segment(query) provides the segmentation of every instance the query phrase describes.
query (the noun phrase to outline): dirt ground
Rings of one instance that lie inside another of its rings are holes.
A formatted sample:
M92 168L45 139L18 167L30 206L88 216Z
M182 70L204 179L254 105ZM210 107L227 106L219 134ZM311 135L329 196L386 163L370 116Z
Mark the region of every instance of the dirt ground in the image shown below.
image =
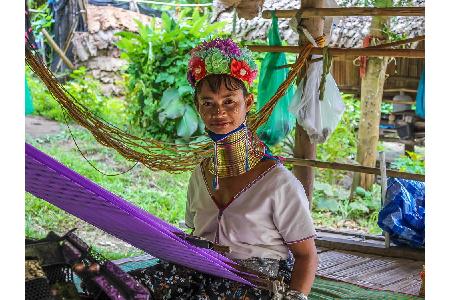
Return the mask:
M25 129L26 135L32 138L37 138L49 135L60 133L64 129L64 125L59 123L55 121L49 120L39 116L26 116L25 121Z

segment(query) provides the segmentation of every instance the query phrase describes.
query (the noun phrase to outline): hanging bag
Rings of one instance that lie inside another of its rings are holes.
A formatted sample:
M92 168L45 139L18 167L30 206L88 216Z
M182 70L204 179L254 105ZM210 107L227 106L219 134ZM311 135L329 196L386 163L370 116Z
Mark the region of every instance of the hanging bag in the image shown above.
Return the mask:
M327 74L325 78L325 84L323 99L319 100L320 91L319 87L323 71L323 63L320 61L311 64L307 70L306 79L302 79L298 86L297 90L289 107L289 111L296 116L298 124L304 128L312 143L324 143L337 126L345 109L345 105L342 100L339 90L334 79L331 74ZM312 59L321 57L313 54Z
M257 132L259 137L268 145L275 145L285 138L287 134L291 131L295 123L295 117L287 110L294 93L294 89L292 84L287 90L284 96L279 100L274 109L267 122L261 126ZM287 64L285 53L278 53L268 52L265 56L261 65L260 77L258 86L257 109L260 110L271 98L276 92L279 87L285 80L288 74L288 68L276 68ZM269 42L269 46L281 45L281 41L278 29L278 19L272 12L272 25L268 32Z

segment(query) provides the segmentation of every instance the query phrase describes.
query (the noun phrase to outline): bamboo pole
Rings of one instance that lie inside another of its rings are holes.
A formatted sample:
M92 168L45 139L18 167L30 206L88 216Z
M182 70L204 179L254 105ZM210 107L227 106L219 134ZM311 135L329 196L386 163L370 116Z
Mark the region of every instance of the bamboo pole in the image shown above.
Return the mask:
M330 55L335 56L347 57L351 58L359 56L380 57L394 57L417 58L425 58L425 50L407 49L393 49L351 48L329 48ZM247 45L246 47L255 52L278 52L299 53L302 47L298 46L276 46L254 45ZM318 47L314 47L311 53L320 55L323 54L323 49Z
M286 158L285 163L294 165L299 166L304 166L321 168L357 172L369 174L381 175L380 169L371 167L333 162L325 162L316 160L295 158ZM403 172L392 170L386 170L387 176L415 180L425 182L425 175Z
M278 18L292 18L296 16L298 11L301 18L332 16L425 16L425 7L393 7L389 8L347 7L345 8L307 8L288 10L274 10L275 14ZM272 10L264 10L261 16L265 19L271 19Z
M60 57L69 68L73 70L75 69L75 67L65 55L61 49L60 49L56 43L44 28L42 31L43 34L46 38L52 48Z

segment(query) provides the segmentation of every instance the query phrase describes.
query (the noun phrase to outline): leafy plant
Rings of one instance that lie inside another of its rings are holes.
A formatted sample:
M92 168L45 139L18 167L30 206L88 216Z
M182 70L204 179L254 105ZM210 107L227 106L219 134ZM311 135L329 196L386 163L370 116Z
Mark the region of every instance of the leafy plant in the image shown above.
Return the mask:
M180 138L187 139L192 136L204 133L204 124L196 112L193 100L192 89L187 80L186 76L189 51L203 40L220 36L224 23L209 23L207 14L200 16L198 10L185 9L180 12L178 24L167 13L162 14L160 25L156 25L154 21L149 25L145 25L137 21L138 33L126 32L117 33L121 38L116 44L122 50L121 54L129 63L128 97L132 123L141 127L147 135L163 140L173 141Z
M330 212L338 215L341 220L346 220L350 218L364 218L379 210L381 206L381 189L379 185L374 185L371 191L366 191L362 188L358 187L355 192L355 199L350 200L349 196L349 191L340 187L317 181L314 185L314 197L315 201L313 206L313 210L325 212Z
M421 154L410 151L406 151L408 155L403 155L398 158L394 161L392 162L391 167L400 171L404 172L420 174L425 174L425 159L423 155Z
M46 62L50 61L52 57L52 48L48 44L42 33L42 29L46 29L51 35L52 31L51 28L52 28L54 21L51 10L49 6L45 1L42 4L38 1L29 1L29 8L34 10L34 12L30 14L30 21L33 34L35 38L35 43L39 46L39 51Z
M100 83L91 76L86 74L86 68L82 67L74 71L70 76L70 80L66 82L64 86L68 93L75 97L80 103L87 107L96 115L117 126L122 126L126 125L127 113L124 101L116 98L107 98L102 94ZM32 96L35 110L34 114L43 116L61 122L66 120L64 114L63 110L57 101L53 97L41 81L27 67L26 75Z

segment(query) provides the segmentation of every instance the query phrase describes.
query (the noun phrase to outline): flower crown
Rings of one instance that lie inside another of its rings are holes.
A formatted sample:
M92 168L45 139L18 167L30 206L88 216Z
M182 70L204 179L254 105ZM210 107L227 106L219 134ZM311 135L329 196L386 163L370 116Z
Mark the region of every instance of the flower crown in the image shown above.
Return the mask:
M215 74L227 74L242 81L248 90L257 76L257 66L252 57L251 51L246 47L241 48L229 38L225 39L217 38L206 43L206 41L199 45L190 52L191 57L188 66L187 78L192 87L195 87L197 83L208 75Z

